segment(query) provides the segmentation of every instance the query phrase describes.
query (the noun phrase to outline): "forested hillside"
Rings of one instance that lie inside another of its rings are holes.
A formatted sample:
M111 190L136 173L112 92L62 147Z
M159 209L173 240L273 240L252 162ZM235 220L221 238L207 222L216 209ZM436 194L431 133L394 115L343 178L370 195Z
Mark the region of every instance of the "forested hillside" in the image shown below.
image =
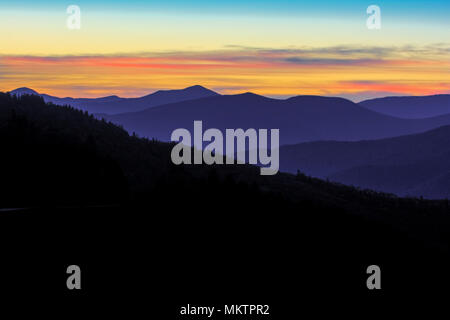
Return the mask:
M20 212L2 213L2 234L21 239L30 234L40 241L32 247L28 241L22 240L24 251L38 253L42 248L55 245L55 239L69 241L83 253L94 244L107 242L110 254L134 252L133 259L140 259L150 243L157 244L177 234L183 236L183 242L171 244L171 251L184 256L193 248L208 250L217 264L228 249L238 253L240 261L246 261L249 252L255 252L274 261L283 261L292 277L298 270L297 254L314 263L300 266L307 272L324 273L333 261L345 261L339 270L355 275L373 261L387 263L401 275L406 262L410 270L395 282L400 288L416 270L422 270L433 259L437 259L433 265L445 269L450 240L448 234L450 226L448 201L432 201L402 198L331 183L303 175L279 174L272 176L259 176L259 168L245 165L219 166L174 166L170 160L171 145L132 136L119 127L72 108L47 104L38 96L13 97L7 94L0 94L1 195L0 208L29 208ZM72 234L82 235L82 248L77 241L81 238L70 238ZM310 278L310 285L316 287L319 280ZM22 232L11 234L11 225ZM252 272L259 266L252 262ZM43 229L48 235L41 240ZM420 264L409 264L419 259ZM130 275L135 271L127 269Z

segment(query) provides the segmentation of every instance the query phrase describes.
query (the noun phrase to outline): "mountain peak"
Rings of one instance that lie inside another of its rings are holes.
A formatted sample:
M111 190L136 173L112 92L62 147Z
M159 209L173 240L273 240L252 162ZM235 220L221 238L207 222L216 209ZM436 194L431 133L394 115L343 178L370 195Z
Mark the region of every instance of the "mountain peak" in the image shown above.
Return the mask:
M203 98L205 97L218 96L219 94L202 86L198 85L187 87L183 89L167 90L160 90L143 97L139 98L140 99L152 98L159 97L165 97L165 98L169 97L169 100L165 103L172 103L181 101L186 100Z
M206 93L212 95L219 95L216 92L204 87L200 85L195 85L188 87L182 90L183 91L193 92L198 93Z
M258 98L271 99L264 96L259 95L251 92L243 92L245 93L234 94L229 96L240 97L254 98Z
M186 87L185 90L192 89L201 89L208 90L208 89L200 85L191 85L193 86Z
M20 87L22 88L18 88L9 92L12 95L20 96L25 95L39 95L39 93L32 89L25 87Z

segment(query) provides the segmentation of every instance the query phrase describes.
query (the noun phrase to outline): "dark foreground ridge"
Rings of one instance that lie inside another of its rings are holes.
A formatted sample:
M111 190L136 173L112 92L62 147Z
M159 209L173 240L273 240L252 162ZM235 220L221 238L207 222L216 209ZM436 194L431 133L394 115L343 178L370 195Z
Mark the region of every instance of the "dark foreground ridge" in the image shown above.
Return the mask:
M3 273L9 275L4 286L24 292L35 291L70 300L74 293L65 289L65 266L77 263L87 275L85 290L77 294L80 301L106 296L113 300L154 303L158 305L194 301L222 303L224 299L269 301L278 307L279 320L295 311L297 298L288 290L298 290L307 295L306 306L313 308L314 302L326 299L336 302L352 297L360 300L396 297L400 294L419 295L424 291L435 294L448 286L449 223L449 202L405 199L331 183L301 175L282 174L266 177L259 175L259 168L248 166L173 166L170 160L171 145L132 136L119 127L72 108L46 104L39 96L14 97L0 93L1 191L0 208L28 208L20 211L0 212L2 243L5 243ZM369 292L366 287L366 267L377 263L383 271L383 294ZM41 277L28 274L31 265ZM145 295L156 295L149 302ZM166 314L165 319L176 319Z

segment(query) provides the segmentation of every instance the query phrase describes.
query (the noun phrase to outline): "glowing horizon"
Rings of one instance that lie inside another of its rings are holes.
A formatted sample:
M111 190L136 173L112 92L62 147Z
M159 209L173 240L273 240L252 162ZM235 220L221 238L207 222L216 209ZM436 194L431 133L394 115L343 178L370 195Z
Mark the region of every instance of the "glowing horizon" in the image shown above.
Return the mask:
M276 97L309 94L344 96L355 100L386 95L422 95L450 93L450 21L444 12L450 12L450 3L435 0L425 3L414 0L408 6L379 1L382 12L382 29L368 30L365 23L367 2L357 0L342 2L328 0L316 5L295 1L283 0L276 5L270 1L236 1L212 3L198 0L187 3L182 1L151 2L131 0L124 4L117 1L75 1L82 11L82 26L80 30L66 29L66 6L56 1L21 1L11 4L0 2L0 29L7 31L0 34L0 91L8 91L20 87L29 87L41 92L57 96L94 97L113 95L128 97L141 96L160 89L174 89L199 84L223 94L232 94L250 91L259 94Z

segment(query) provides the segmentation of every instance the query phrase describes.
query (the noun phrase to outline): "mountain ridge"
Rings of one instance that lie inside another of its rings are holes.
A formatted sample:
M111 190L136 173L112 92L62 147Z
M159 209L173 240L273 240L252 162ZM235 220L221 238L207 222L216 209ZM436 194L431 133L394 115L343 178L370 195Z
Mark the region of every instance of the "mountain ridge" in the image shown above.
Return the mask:
M34 90L26 87L15 89L9 92L15 95L29 94L42 96L46 102L51 102L60 105L69 105L78 109L94 114L112 114L137 111L142 110L160 105L205 97L219 95L218 93L199 85L195 85L183 89L167 90L159 90L143 96L134 98L124 98L114 95L96 98L77 98L67 97L61 98L46 94L41 94Z
M299 170L305 174L346 184L395 194L403 196L422 196L430 198L443 198L450 197L450 182L445 187L441 187L445 184L440 181L441 189L432 187L436 179L450 171L450 125L447 125L422 133L384 139L352 142L332 141L313 142L284 146L280 148L280 170L293 173Z
M369 99L358 103L360 105L370 110L397 117L410 119L429 118L443 115L450 114L450 94L435 94L437 95L421 96L390 96L381 98Z
M349 141L372 140L423 132L445 125L450 124L450 114L427 119L402 119L379 113L365 108L344 98L339 98L315 96L298 96L283 100L270 98L249 93L234 95L221 95L167 104L134 112L123 113L104 117L122 126L130 132L134 132L144 137L153 138L163 141L170 141L170 136L172 131L179 128L185 128L189 130L195 120L202 120L205 128L225 129L229 128L280 129L280 144L284 145L310 141L331 140Z

